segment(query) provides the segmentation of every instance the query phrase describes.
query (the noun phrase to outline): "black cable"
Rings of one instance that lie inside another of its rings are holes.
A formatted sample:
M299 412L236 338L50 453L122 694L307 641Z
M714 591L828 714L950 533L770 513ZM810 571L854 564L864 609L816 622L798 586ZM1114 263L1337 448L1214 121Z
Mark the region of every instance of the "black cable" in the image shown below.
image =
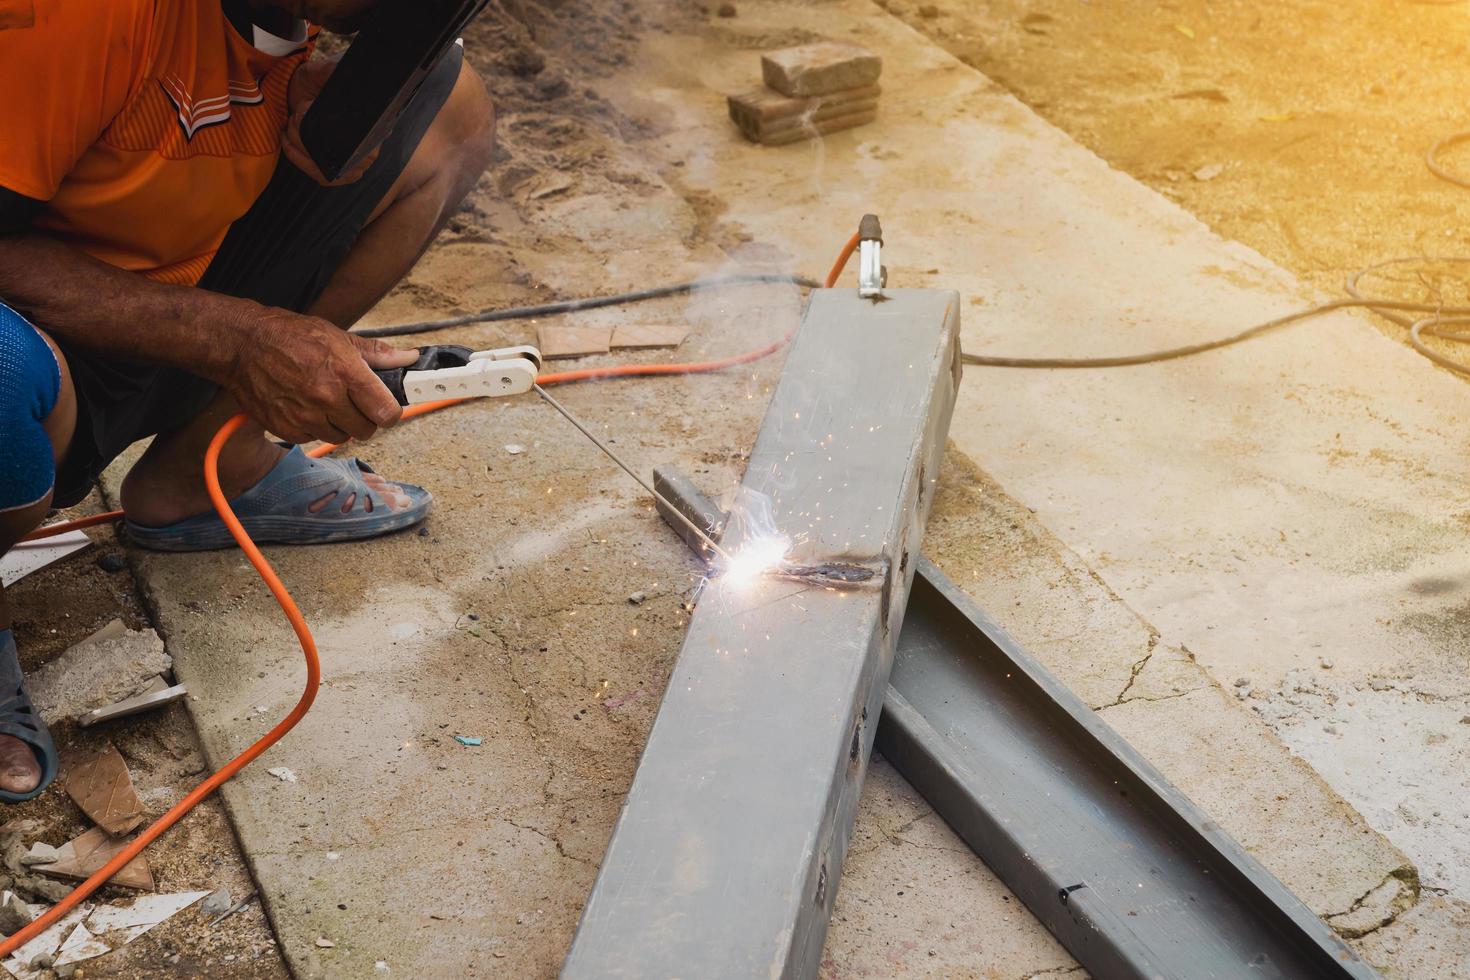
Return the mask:
M692 280L687 282L613 295L562 300L534 306L488 310L445 319L352 330L355 335L373 338L400 336L422 333L470 324L533 318L607 307L689 293L701 289L743 284L776 283L792 284L807 288L818 288L821 284L804 276L786 274L737 274Z

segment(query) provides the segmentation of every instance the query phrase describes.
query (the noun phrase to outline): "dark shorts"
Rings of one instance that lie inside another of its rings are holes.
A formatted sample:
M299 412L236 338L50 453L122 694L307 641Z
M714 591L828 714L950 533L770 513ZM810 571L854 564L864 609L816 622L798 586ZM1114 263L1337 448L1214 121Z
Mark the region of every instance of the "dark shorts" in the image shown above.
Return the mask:
M426 81L381 148L378 158L359 181L340 187L322 188L283 157L267 187L248 212L233 224L197 287L303 313L320 296L356 241L367 220L401 174L457 81L463 50L455 46ZM133 442L188 425L216 395L216 385L183 371L93 355L58 341L70 369L78 402L78 423L70 449L58 470L53 507L73 506L87 496L102 471Z

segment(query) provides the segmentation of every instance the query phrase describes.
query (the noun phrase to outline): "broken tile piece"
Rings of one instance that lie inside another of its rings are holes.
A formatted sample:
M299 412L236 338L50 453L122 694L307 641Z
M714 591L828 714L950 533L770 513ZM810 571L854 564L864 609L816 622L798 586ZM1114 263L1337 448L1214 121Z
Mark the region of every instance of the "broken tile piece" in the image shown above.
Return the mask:
M761 60L763 79L766 85L787 96L806 97L877 84L882 68L881 58L866 49L853 45L834 42L817 42L780 50L763 55Z
M89 727L100 722L126 717L175 702L187 696L187 687L182 684L170 686L163 677L159 676L152 679L141 693L110 705L87 712L77 718L80 727Z
M677 347L685 340L689 332L689 328L678 324L624 324L616 327L612 333L611 348L640 348Z
M101 906L87 919L86 924L94 933L103 934L122 931L124 943L132 941L151 929L210 895L209 891L191 891L178 893L147 895L136 898L129 907Z
M54 864L34 866L33 870L45 875L81 881L97 871L129 843L124 839L110 836L99 827L95 827L57 849L59 858ZM139 854L112 877L110 883L139 890L150 891L154 889L154 881L145 854Z
M79 923L68 938L62 943L57 953L53 967L58 968L106 954L111 951L111 947L94 936L84 923Z
M54 924L20 947L0 964L10 973L21 980L29 980L46 975L44 971L31 969L30 964L37 956L53 956L64 937L68 937L75 926L81 923L95 907L89 903L83 903L65 915Z
M125 835L139 826L146 820L143 807L133 786L127 766L116 747L110 744L100 752L82 757L68 765L64 778L66 792L88 816L96 824L109 834L116 836Z
M609 353L612 327L559 326L543 326L538 329L538 344L543 358L562 358Z
M27 684L35 707L46 720L71 719L94 709L108 706L136 694L155 677L168 671L173 664L161 640L153 630L129 631L116 621L30 674Z

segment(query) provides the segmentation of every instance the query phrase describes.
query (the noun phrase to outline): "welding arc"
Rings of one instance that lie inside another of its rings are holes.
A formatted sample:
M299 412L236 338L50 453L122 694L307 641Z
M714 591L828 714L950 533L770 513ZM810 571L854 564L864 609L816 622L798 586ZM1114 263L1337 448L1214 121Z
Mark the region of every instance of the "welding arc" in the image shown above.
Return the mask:
M218 481L218 458L224 444L248 419L243 413L228 420L213 437L203 461L205 480L211 502L248 560L277 601L299 640L306 666L306 682L301 697L291 711L265 735L193 789L97 871L31 923L0 942L0 959L6 958L75 908L199 803L283 737L302 719L315 699L320 679L320 662L316 643L304 618L286 587L237 519ZM535 387L540 395L560 411L641 484L643 480L545 392L542 386L597 378L708 373L747 363L776 351L795 335L794 327L780 341L757 350L718 360L689 364L648 364L565 372L540 376ZM121 511L48 526L26 540L121 517ZM825 283L829 289L836 281L859 242L856 233L846 243ZM458 404L467 398L416 405L404 411L403 418L409 418ZM324 444L309 453L318 458L338 447ZM718 553L725 554L698 528L700 536ZM661 496L644 484L656 498Z
M662 495L595 435L574 415L552 396L539 384L535 384L532 389L592 442L606 455L636 481L656 499L664 504L671 513L691 530L716 554L728 563L730 557L709 535Z

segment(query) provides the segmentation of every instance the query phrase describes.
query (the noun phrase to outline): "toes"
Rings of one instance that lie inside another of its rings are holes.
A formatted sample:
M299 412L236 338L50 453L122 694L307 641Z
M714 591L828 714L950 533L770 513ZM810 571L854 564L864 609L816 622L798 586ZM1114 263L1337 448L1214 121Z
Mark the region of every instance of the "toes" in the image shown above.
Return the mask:
M0 788L8 792L20 794L27 793L39 786L42 774L41 767L30 746L18 739L11 736L0 736Z

